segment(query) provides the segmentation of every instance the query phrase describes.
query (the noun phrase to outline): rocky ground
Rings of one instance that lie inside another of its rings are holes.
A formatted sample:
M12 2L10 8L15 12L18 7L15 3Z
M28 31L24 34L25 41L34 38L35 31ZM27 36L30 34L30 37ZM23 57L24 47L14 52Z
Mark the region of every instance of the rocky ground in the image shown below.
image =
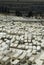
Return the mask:
M12 16L0 15L0 65L44 65L44 25L40 24L42 23L37 20L37 22L33 21L35 22L21 22L17 21L16 23L15 18L15 16ZM20 17L19 17L20 20L22 18ZM18 18L18 16L17 18L16 21Z

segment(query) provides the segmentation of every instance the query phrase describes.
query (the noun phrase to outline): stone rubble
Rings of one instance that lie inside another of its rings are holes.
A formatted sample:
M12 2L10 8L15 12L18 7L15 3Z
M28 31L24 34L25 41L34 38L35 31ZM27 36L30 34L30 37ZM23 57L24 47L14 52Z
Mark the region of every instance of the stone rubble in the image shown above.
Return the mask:
M0 65L40 65L38 64L43 65L44 65L44 26L40 23L42 22L18 22L20 21L16 22L15 21L15 17L13 16L0 15Z

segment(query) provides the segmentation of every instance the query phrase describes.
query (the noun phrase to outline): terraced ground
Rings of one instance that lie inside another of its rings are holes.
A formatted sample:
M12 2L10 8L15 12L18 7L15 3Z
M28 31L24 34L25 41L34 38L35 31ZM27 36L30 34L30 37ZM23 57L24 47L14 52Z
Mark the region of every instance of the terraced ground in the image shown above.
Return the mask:
M42 23L40 22L36 19L38 21L34 22L36 21L31 22L33 21L29 22L31 21L27 22L20 22L19 20L17 21L15 21L15 16L10 16L0 15L0 65L44 65L44 25L40 24ZM20 20L21 18L24 19L22 17L16 17L17 19L16 20L19 18ZM33 19L34 21L34 18Z

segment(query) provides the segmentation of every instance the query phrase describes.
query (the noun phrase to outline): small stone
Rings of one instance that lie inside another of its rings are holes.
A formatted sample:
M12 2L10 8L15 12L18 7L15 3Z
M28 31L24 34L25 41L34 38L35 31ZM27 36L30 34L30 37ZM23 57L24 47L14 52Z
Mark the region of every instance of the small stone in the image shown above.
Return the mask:
M41 47L39 46L37 46L37 51L41 51Z

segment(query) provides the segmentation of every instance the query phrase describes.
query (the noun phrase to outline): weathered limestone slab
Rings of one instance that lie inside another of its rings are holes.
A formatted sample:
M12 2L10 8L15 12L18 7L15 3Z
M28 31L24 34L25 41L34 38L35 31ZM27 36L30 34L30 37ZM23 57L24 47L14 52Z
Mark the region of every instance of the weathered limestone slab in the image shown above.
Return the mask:
M11 65L19 65L19 60L17 59L13 61L12 60Z

